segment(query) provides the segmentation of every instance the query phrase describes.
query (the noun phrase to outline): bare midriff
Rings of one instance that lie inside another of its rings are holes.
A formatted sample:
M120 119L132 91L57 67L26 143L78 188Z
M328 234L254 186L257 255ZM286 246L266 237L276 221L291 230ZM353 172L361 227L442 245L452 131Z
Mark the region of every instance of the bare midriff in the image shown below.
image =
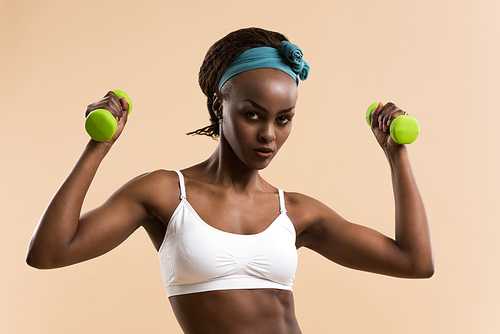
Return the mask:
M254 289L250 290L230 290L214 291L173 296L169 298L172 307L181 327L186 334L248 334L252 333L267 334L300 334L301 332L296 319L294 309L293 295L291 291L272 289Z

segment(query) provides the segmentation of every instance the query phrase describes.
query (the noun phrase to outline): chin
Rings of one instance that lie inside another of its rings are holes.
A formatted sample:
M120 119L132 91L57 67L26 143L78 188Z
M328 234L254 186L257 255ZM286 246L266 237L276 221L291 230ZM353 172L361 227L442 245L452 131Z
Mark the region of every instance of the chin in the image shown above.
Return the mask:
M255 162L248 166L256 170L262 170L266 168L270 165L272 160L271 159L267 160L258 162Z

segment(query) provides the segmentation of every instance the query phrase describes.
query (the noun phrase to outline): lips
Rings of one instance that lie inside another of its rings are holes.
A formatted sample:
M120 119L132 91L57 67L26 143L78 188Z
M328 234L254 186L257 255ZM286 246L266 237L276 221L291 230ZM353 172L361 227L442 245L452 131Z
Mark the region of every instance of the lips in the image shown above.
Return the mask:
M263 158L269 158L274 151L272 148L268 147L260 147L253 150L258 157Z

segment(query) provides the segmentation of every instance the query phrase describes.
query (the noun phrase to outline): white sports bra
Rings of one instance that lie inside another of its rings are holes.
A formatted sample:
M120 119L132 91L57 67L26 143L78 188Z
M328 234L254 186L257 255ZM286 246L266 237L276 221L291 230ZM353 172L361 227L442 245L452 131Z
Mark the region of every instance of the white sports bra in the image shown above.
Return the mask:
M283 190L279 189L280 215L271 223L267 229L257 234L245 235L226 232L213 227L202 220L187 200L184 179L181 172L176 171L179 177L181 200L169 221L164 239L159 251L159 259L164 283L168 297L176 295L186 294L217 290L240 289L273 289L292 290L293 281L297 265L296 234L294 226L286 213Z

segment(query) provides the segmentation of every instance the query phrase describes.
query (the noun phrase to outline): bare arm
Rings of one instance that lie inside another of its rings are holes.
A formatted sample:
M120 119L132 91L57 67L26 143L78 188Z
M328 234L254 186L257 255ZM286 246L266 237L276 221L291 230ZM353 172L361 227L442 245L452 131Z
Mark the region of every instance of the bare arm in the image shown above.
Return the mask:
M369 228L348 222L323 204L309 200L309 206L313 206L314 214L309 218L311 223L298 237L298 246L305 246L314 250L337 263L353 268L392 276L417 278L433 276L434 269L432 245L429 222L423 200L418 189L411 167L406 147L393 142L384 130L384 126L389 124L390 114L394 115L399 109L389 107L389 113L381 117L382 125L378 128L376 119L371 123L375 126L374 132L385 153L390 165L395 204L395 241ZM375 118L380 115L381 105L376 110Z
M118 122L118 129L114 137L107 142L97 142L90 140L79 159L48 205L40 220L30 241L26 260L29 265L39 268L52 268L68 265L101 255L114 247L130 235L148 217L148 213L137 197L136 182L131 182L115 193L104 205L80 217L83 202L92 181L101 162L119 136L126 122L128 106L125 101L120 101L113 93L108 93L103 99L89 106L87 112L99 108L105 107L114 113L122 116Z

